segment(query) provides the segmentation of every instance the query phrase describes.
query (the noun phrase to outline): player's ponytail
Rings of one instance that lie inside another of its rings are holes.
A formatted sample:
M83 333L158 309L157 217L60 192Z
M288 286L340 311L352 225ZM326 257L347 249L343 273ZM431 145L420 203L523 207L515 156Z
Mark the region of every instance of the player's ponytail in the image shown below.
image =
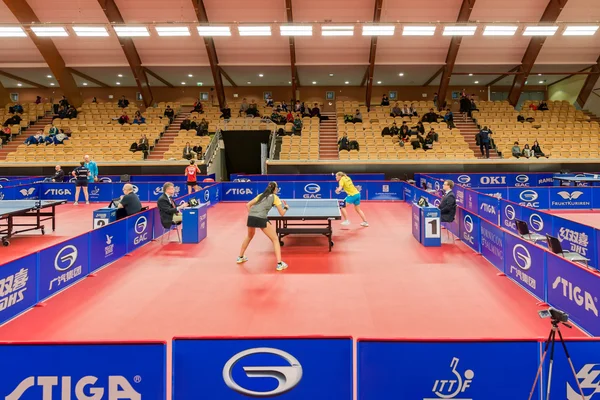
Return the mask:
M270 181L267 187L259 197L257 201L257 205L259 203L270 195L274 193L277 187L277 183L273 181Z
M336 173L336 177L337 176L343 177L348 176L343 172L340 171Z

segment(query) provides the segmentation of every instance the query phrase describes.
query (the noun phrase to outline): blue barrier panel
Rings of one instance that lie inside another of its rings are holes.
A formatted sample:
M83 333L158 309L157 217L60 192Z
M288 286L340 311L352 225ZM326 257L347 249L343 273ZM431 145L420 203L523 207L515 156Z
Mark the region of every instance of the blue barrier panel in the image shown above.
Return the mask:
M363 190L366 185L367 191L367 200L372 200L381 201L379 200L399 201L404 200L404 196L403 187L404 183L398 181L394 181L376 182L371 181L363 184Z
M39 252L38 299L41 301L51 296L84 278L89 272L89 246L88 235L86 234L74 238L45 249Z
M257 175L234 174L230 174L230 180L233 181L238 179L263 182L274 181L278 182L283 181L330 181L335 180L335 173L329 174L279 174ZM385 180L385 174L381 173L348 173L348 176L354 181L358 181Z
M505 265L504 260L504 247L505 233L499 227L495 226L484 220L480 220L481 244L481 253L488 261L502 272L504 272Z
M0 188L0 200L15 200L16 198L16 187L8 187L4 188Z
M153 210L148 210L126 219L127 253L130 253L140 247L149 242L153 239L153 226L154 218L152 218L152 214Z
M71 183L42 183L40 188L41 194L41 199L46 200L62 200L66 199L71 201L74 197L75 191L75 185ZM79 195L83 197L83 194ZM95 201L93 200L90 198L91 201Z
M470 247L474 250L479 253L480 251L480 242L481 238L480 233L480 218L475 214L463 210L460 221L458 221L459 225L460 238L466 245Z
M599 382L598 380L599 370L598 359L600 359L600 342L596 340L582 339L584 340L570 339L566 339L566 344L578 378L579 383L586 399L590 400L597 396L594 395L600 392ZM568 361L564 352L559 345L555 352L551 389L552 398L574 400L582 398ZM549 357L547 357L545 363L546 377L549 365Z
M595 262L597 258L598 250L596 246L596 230L590 226L584 225L561 217L553 216L553 236L557 237L561 242L562 250L579 253L581 255L590 259L590 265L598 266Z
M512 232L518 233L517 232L515 220L517 219L522 220L522 207L516 204L503 200L501 200L500 203L501 209L501 213L500 217L501 227Z
M476 192L470 189L465 189L465 193L464 208L468 211L472 213L477 214L479 211L478 198L479 194Z
M549 190L550 204L550 209L592 209L592 192L596 189L583 187L553 187L548 189Z
M537 187L535 188L508 188L508 200L523 206L538 209L550 209L549 194L549 188L543 188Z
M251 200L258 195L257 183L253 182L223 182L222 184L223 201L244 201L246 202Z
M541 300L545 299L545 280L546 274L545 261L546 251L543 249L506 232L504 245L505 247L505 274L525 289Z
M163 186L164 182L162 183L158 182L156 183L151 183L147 184L148 186L148 194L150 202L156 202L163 192ZM175 190L174 197L178 198L187 194L187 186L186 182L173 182Z
M371 341L359 339L357 347L358 368L358 400L407 399L415 400L452 399L483 399L490 400L527 399L536 374L539 360L539 345L536 341L472 342L453 342Z
M122 192L118 193L113 192L114 188L112 184L96 183L92 183L88 185L88 190L90 201L95 202L109 202L113 199L119 197L123 194Z
M493 223L496 225L500 225L500 200L496 198L483 194L479 194L478 199L479 208L478 213L480 217Z
M465 207L465 188L457 185L455 185L453 189L455 193L456 200L456 204L461 207Z
M508 188L474 188L472 189L480 193L487 194L487 195L501 199L508 199Z
M40 188L41 184L29 184L25 185L15 186L15 200L27 200L40 199L40 192L41 192Z
M446 227L455 237L460 238L460 230L459 223L462 219L462 209L458 208L457 207L454 221L450 223L442 223L442 225Z
M353 344L351 338L233 339L183 339L175 338L173 342L173 400L196 400L201 392L203 398L209 399L230 400L273 397L284 400L351 400L353 393Z
M498 174L482 173L460 174L453 173L449 174L442 173L442 174L433 173L428 175L433 178L442 179L450 179L457 183L461 184L467 187L517 187L553 186L553 173L529 173L525 174L513 173Z
M214 184L205 188L201 192L200 199L202 204L207 204L209 208L213 206L220 201L219 197L221 193L220 189L221 185L219 184Z
M0 324L8 321L37 303L37 295L36 291L37 279L37 270L38 254L35 253L7 263L0 267Z
M415 187L409 184L405 183L404 186L404 200L409 203L411 203L415 201L415 197L417 191Z
M533 209L526 207L520 207L521 211L521 219L527 223L530 232L539 234L544 235L548 234L553 235L553 226L554 216L551 215L544 212Z
M334 182L317 182L319 183L302 181L303 182L289 182L293 184L294 195L296 199L332 199L332 191L336 187Z
M600 275L553 254L547 254L547 300L549 304L569 314L570 319L594 336L600 335L600 320L598 310L598 299L600 299Z
M0 382L0 393L8 399L32 400L37 399L141 399L164 400L166 396L166 343L116 344L90 343L82 344L8 344L0 344L0 359L10 360L10 368L4 368Z
M126 227L127 221L122 220L107 225L89 232L90 240L90 273L102 267L119 259L127 254L127 232ZM134 216L129 218L136 218Z

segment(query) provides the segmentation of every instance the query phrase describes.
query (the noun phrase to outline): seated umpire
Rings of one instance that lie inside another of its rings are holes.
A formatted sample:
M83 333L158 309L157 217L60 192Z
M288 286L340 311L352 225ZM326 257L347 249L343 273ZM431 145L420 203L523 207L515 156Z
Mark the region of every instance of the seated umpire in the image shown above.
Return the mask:
M182 220L182 216L179 212L180 208L184 208L188 205L185 202L179 206L177 206L173 197L175 192L174 184L170 182L166 182L163 186L163 194L159 198L157 202L162 226L166 229L168 229L174 224L180 224Z
M455 218L456 208L456 199L454 194L452 190L455 183L451 180L445 180L443 186L444 194L439 205L441 216L440 215L441 222L453 222Z
M138 196L134 193L133 184L125 184L122 189L124 194L121 198L120 202L118 205L117 216L117 220L137 213L141 211L142 207L141 203Z

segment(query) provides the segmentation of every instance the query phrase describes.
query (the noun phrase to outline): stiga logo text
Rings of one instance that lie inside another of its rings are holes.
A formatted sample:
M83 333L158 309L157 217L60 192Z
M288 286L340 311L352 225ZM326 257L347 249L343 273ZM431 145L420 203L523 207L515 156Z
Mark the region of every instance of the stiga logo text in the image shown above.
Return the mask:
M231 188L226 191L227 196L228 195L230 194L235 195L252 195L253 193L251 188Z
M141 400L141 394L136 391L125 377L121 376L108 376L108 386L100 386L96 385L99 379L94 376L85 376L78 380L74 379L70 376L41 376L35 377L31 376L20 382L12 392L5 397L5 400L20 400L25 394L30 398L36 398L42 400L110 400ZM133 379L138 382L141 381L141 377L137 376ZM60 393L60 398L52 395Z
M70 195L72 194L71 190L67 189L47 189L44 194L47 195Z

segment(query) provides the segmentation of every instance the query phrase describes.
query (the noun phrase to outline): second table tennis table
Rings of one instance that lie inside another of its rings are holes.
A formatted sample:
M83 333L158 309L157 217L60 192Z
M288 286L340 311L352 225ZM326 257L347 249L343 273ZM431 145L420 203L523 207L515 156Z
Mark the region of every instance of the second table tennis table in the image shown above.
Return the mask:
M45 226L41 223L51 219L52 227L53 232L56 226L55 217L55 210L58 205L65 204L68 200L0 200L0 234L3 246L9 246L11 237L16 234L34 230L41 230L42 234L45 234ZM28 218L27 222L21 221L15 222L14 218ZM16 231L15 228L24 228Z
M276 222L276 231L281 245L283 245L283 238L291 234L318 234L326 236L328 239L330 252L334 243L332 239L332 220L341 220L341 214L338 200L334 199L313 199L309 200L296 199L292 200L285 200L289 208L285 215L281 216L276 208L271 209L268 215L268 219Z

